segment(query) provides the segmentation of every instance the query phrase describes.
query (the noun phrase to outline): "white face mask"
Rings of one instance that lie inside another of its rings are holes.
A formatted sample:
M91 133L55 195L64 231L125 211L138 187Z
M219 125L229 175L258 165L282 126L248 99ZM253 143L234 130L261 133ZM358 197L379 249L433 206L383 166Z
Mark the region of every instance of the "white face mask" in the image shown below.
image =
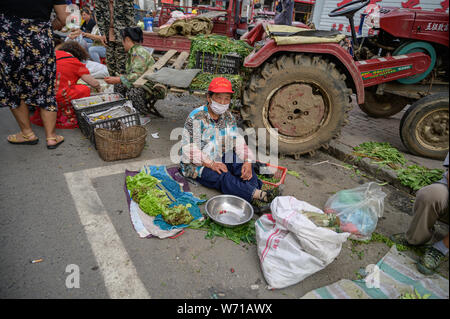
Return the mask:
M229 104L222 104L218 103L213 100L211 102L211 108L214 113L220 115L227 111Z

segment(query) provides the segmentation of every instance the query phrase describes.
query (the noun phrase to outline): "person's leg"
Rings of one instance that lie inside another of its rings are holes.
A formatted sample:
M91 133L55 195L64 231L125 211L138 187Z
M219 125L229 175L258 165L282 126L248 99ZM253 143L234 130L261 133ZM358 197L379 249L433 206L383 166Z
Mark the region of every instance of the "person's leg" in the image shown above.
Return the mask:
M243 163L238 157L234 151L232 152L228 152L222 156L222 162L226 165L229 172L233 175L239 178L241 177L242 173L242 169ZM251 179L247 181L243 181L244 183L248 183L257 188L257 189L261 189L262 185L262 183L258 178L252 164L252 177Z
M89 48L89 53L90 57L94 62L101 63L100 60L100 54L98 48L102 48L98 46L93 46Z
M97 51L100 57L101 58L105 58L106 56L106 48L103 46L97 46Z
M37 143L38 139L31 128L31 124L29 116L29 108L22 99L18 108L10 109L17 122L21 131L20 133L14 134L7 137L8 141L12 143L19 143L30 144Z
M48 148L54 148L58 145L64 141L64 137L56 134L55 128L56 124L56 122L57 112L50 111L46 110L43 108L41 108L40 111L41 116L44 127L45 135L46 135L47 145Z
M224 194L237 196L251 202L256 190L257 190L255 186L241 180L240 178L233 175L229 172L220 174L210 169L205 167L202 172L201 177L198 177L196 180L202 185L209 188L213 188L219 191Z
M114 91L115 93L119 93L122 97L126 98L127 94L127 90L128 90L126 86L125 85L120 83L121 84L114 84Z
M427 243L432 238L434 225L440 216L446 213L448 208L449 193L447 187L443 184L438 183L429 185L421 189L417 192L413 210L414 214L413 218L405 235L407 242L412 245L419 245Z
M106 49L106 61L108 69L110 76L116 76L117 69L115 55L115 42L108 42L108 45Z
M126 94L127 98L131 100L134 108L139 111L140 114L146 115L150 113L149 107L147 106L146 93L142 88L131 88L127 90Z
M126 70L126 65L127 53L124 48L122 43L120 42L116 42L115 51L115 55L117 67L117 70L118 74L125 74Z

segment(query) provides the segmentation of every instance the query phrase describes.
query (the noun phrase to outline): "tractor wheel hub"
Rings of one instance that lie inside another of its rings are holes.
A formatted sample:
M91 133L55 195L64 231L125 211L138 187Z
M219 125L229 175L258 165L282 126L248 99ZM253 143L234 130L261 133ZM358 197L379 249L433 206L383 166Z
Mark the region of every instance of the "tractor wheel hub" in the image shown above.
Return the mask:
M268 117L271 125L275 128L277 128L279 133L287 136L296 137L306 137L313 134L322 126L326 119L328 114L328 109L320 90L312 85L301 83L293 83L279 88L272 96L269 103L269 112Z
M420 143L428 148L432 147L431 148L439 150L448 148L449 130L449 115L448 110L437 110L426 115L418 124L416 130L416 135Z

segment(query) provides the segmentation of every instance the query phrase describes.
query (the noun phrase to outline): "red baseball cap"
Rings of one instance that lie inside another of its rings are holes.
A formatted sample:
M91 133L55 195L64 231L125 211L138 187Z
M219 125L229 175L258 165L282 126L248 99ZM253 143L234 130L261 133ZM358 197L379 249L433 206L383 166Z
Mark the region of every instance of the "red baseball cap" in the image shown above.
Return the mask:
M207 90L215 93L234 93L231 82L227 79L223 77L215 77L211 82Z

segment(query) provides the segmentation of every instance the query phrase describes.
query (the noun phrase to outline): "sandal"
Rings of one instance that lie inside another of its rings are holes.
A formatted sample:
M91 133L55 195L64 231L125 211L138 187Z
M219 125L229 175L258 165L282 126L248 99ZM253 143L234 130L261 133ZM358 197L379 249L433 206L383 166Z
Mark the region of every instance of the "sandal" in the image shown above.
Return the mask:
M60 141L55 144L51 145L48 145L47 143L47 148L50 149L56 149L60 144L64 142L64 138L65 137L57 135L59 136L55 137L46 138L47 141L51 140L58 141L59 138L63 138Z
M275 197L280 196L280 192L281 193L279 188L274 188L272 189L271 189L261 192L260 199L262 202L271 203Z
M32 132L26 135L21 132L16 134L8 136L7 141L12 144L35 145L39 142L39 138ZM19 133L20 134L21 134L24 140L23 141L19 141L17 137ZM31 139L32 136L36 137L35 139Z

